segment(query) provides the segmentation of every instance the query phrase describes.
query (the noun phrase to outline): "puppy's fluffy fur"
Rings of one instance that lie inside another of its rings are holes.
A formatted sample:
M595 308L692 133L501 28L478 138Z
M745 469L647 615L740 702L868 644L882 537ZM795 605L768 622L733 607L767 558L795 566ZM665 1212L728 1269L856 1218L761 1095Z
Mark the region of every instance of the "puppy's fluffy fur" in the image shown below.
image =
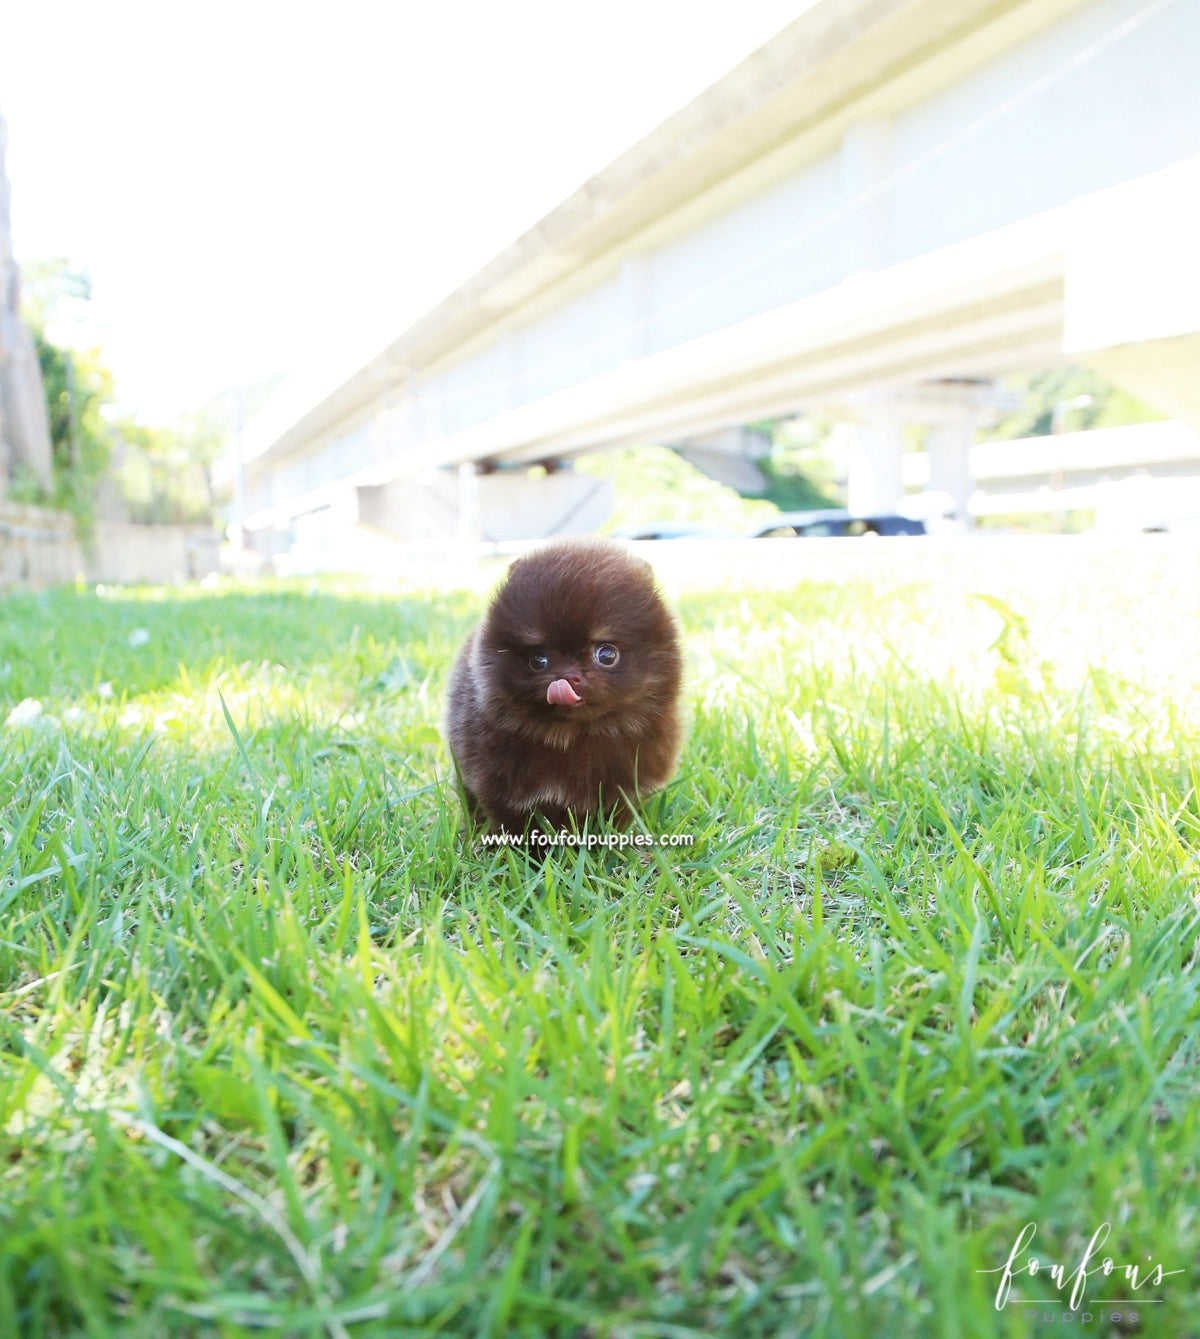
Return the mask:
M630 802L664 785L674 772L681 741L679 709L681 658L676 624L658 593L650 566L608 541L572 541L553 544L516 561L457 658L450 681L445 728L472 817L513 833L522 831L536 813L555 829L600 812L628 822Z

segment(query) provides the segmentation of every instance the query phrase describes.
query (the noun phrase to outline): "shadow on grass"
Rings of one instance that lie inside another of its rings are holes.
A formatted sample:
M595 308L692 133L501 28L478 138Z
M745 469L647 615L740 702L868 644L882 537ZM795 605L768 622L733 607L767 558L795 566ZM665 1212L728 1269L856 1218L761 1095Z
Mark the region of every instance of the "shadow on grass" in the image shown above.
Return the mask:
M232 666L278 665L296 676L336 665L345 674L348 660L359 660L363 677L386 673L388 665L405 665L414 676L442 670L478 612L478 600L463 591L423 596L344 594L283 587L259 591L209 592L193 587L160 591L18 593L0 596L0 711L28 697L42 700L48 708L77 701L109 683L115 696L128 699L204 681Z

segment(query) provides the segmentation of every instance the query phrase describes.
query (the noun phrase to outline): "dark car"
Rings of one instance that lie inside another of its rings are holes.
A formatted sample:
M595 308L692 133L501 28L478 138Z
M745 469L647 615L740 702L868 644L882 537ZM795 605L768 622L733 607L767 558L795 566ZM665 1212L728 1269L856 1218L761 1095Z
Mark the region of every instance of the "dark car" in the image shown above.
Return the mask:
M927 531L925 521L896 514L854 515L843 508L782 513L760 524L749 532L749 537L849 537L869 535L890 536L925 535Z
M663 521L623 527L614 532L614 538L638 541L646 540L705 539L730 538L729 532L710 525L696 523L669 521Z

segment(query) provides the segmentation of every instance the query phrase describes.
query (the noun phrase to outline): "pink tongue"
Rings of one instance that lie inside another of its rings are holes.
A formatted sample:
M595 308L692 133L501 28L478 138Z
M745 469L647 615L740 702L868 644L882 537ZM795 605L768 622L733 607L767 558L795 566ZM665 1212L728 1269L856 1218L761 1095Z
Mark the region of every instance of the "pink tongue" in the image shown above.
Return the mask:
M568 680L560 679L552 682L547 688L547 704L556 705L572 706L582 701L581 697L575 692Z

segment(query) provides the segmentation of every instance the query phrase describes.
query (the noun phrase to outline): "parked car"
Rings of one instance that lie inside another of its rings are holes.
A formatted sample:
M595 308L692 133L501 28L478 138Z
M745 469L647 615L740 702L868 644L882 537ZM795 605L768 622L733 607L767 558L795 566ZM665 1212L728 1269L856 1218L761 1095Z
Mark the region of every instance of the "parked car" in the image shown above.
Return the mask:
M623 527L614 532L615 538L637 541L644 540L699 539L731 538L730 532L715 526L699 523L663 521Z
M896 514L857 516L844 509L825 509L783 513L759 524L749 532L749 537L848 537L870 535L891 536L925 535L928 528L923 520Z
M1160 518L1144 523L1141 527L1143 533L1182 533L1193 535L1200 533L1200 515L1176 515Z

